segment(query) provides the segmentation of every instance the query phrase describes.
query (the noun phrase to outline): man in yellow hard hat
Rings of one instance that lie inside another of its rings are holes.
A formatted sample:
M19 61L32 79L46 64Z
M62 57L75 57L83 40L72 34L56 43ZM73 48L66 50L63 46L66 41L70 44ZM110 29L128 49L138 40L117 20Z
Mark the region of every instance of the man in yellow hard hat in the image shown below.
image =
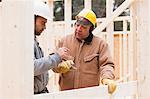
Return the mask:
M63 68L55 68L54 71L58 73L62 73L60 75L59 83L60 87L60 90L67 90L81 88L96 86L98 86L101 81L103 85L104 84L108 85L109 90L109 93L113 93L115 91L116 87L115 81L113 79L115 78L114 73L114 63L109 51L108 45L103 39L96 36L92 34L92 32L96 26L96 16L94 12L92 10L88 9L84 9L76 16L75 29L74 34L67 35L66 37L62 38L62 39L59 44L59 47L66 47L70 49L70 53L75 64L76 70L72 71L68 69L68 70L63 71Z

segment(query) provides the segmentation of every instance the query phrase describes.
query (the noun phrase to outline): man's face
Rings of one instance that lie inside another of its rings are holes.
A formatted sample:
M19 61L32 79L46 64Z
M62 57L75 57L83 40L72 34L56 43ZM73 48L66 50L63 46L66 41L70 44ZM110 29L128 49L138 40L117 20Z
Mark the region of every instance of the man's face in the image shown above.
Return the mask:
M89 30L91 26L92 25L85 24L83 23L87 20L77 20L77 22L75 24L75 34L76 38L80 39L78 40L83 40L89 36Z
M44 30L45 28L46 30L46 27L47 19L46 19L42 17L38 16L37 18L36 16L35 25L35 35L39 36Z

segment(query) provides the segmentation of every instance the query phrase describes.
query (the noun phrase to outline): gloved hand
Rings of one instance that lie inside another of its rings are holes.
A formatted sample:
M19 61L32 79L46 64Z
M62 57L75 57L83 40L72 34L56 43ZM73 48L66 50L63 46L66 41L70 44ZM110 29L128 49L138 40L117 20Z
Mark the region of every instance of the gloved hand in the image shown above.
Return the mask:
M113 80L107 79L103 79L102 82L103 85L108 85L108 93L112 94L116 89L117 86L115 81Z
M57 68L54 69L55 72L60 73L65 73L71 70L76 70L77 68L73 66L74 64L75 63L71 60L66 60L68 61L64 61L59 64Z

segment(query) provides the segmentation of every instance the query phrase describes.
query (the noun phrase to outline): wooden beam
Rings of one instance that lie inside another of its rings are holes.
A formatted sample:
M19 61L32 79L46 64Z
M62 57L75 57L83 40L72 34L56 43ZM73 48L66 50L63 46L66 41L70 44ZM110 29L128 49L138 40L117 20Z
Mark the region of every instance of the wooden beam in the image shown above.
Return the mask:
M123 38L122 36L123 44L122 48L123 52L123 56L120 57L123 57L123 77L126 77L129 72L128 69L129 68L133 66L128 66L128 63L127 58L128 60L127 54L128 56L127 51L127 44L128 46L127 41L128 38L127 33L127 20L123 20ZM127 81L127 77L126 79L123 80L126 81Z
M136 0L134 1L136 2L133 2L130 8L130 14L131 18L130 23L130 33L128 35L128 43L129 41L128 46L128 66L129 66L128 70L131 75L129 78L129 80L136 80L134 79L138 80L137 79L136 75L137 77L136 70L138 65L136 59L137 61L137 53L138 55L137 50L138 50L137 45L138 40L137 39L137 35L138 37L137 32L137 7L138 9L137 5L138 1Z
M104 20L106 21L104 21L95 29L94 29L93 33L95 34L99 33L106 28L106 25L107 27L110 23L111 22L118 16L128 7L131 5L134 0L127 0L125 1L113 12L112 16L109 17Z
M3 0L1 16L2 20L1 19L1 24L0 41L1 39L0 46L1 44L0 51L0 90L0 99L32 99L33 93L33 52L33 41L34 35L33 37L34 28L33 30L34 20L33 16L34 17L32 8L33 6L32 0Z
M64 0L65 4L64 8L65 6L65 19L64 17L65 21L65 34L68 34L72 32L71 30L71 26L72 14L72 0Z
M112 55L113 58L114 56L113 52L114 54L114 33L113 35L114 29L114 22L110 22L110 23L106 28L107 36L107 40L109 44L109 46L111 50L110 51ZM113 0L106 0L106 18L108 18L112 16L113 10Z
M110 99L110 94L108 94L107 86L98 86L94 87L91 87L87 88L77 89L65 91L58 92L54 93L44 94L34 95L34 99L80 99L78 98L87 99L101 99L99 98L106 99ZM137 81L133 81L126 83L118 84L117 87L116 92L115 90L114 94L111 95L111 98L118 98L130 96L136 95L137 91Z
M2 6L0 1L0 36L1 34L0 39L0 45L2 42L2 34L1 36L2 32ZM2 79L2 58L3 60L2 54L0 57L0 80ZM2 52L2 50L3 46L0 46L0 55ZM0 81L0 85L0 89L2 89L2 84L4 84ZM0 92L0 98L2 98L3 97L1 91Z
M150 96L149 92L150 90L150 85L149 87L150 81L150 70L149 66L150 62L150 48L149 44L150 40L150 13L149 15L150 11L150 1L148 0L137 0L137 8L136 6L137 14L137 30L139 37L138 42L139 40L139 65L137 71L138 69L138 77L139 85L138 89L139 89L138 91L139 99L148 99Z
M91 9L92 7L92 0L84 0L84 8Z

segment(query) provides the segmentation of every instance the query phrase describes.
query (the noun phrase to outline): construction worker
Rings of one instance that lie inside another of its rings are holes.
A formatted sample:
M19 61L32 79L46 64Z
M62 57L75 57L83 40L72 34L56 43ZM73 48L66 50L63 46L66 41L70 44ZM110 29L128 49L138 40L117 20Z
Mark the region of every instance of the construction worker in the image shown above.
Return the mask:
M54 54L46 56L45 58L42 50L43 49L41 49L37 40L36 36L39 36L46 27L47 20L49 20L50 19L49 12L50 11L48 5L47 5L41 1L35 1L34 4L34 14L35 22L34 37L34 94L47 93L48 93L48 91L46 87L48 83L48 70L58 66L60 67L63 65L57 65L62 62L62 60L68 57L69 55L69 49L65 47L59 48ZM68 69L68 64L65 65ZM68 63L68 61L66 62Z
M113 79L115 78L114 73L114 64L113 60L109 51L108 45L103 39L96 36L92 34L92 32L96 26L96 16L94 12L92 10L88 9L84 9L76 16L75 29L74 33L66 36L60 40L59 47L66 47L70 49L70 53L77 69L73 71L68 70L61 68L62 69L57 68L53 69L54 72L61 73L60 76L59 82L60 88L60 90L67 90L81 88L96 86L97 86L101 83L100 82L103 84L108 85L108 92L112 94L115 90L116 88L116 84L114 80Z

